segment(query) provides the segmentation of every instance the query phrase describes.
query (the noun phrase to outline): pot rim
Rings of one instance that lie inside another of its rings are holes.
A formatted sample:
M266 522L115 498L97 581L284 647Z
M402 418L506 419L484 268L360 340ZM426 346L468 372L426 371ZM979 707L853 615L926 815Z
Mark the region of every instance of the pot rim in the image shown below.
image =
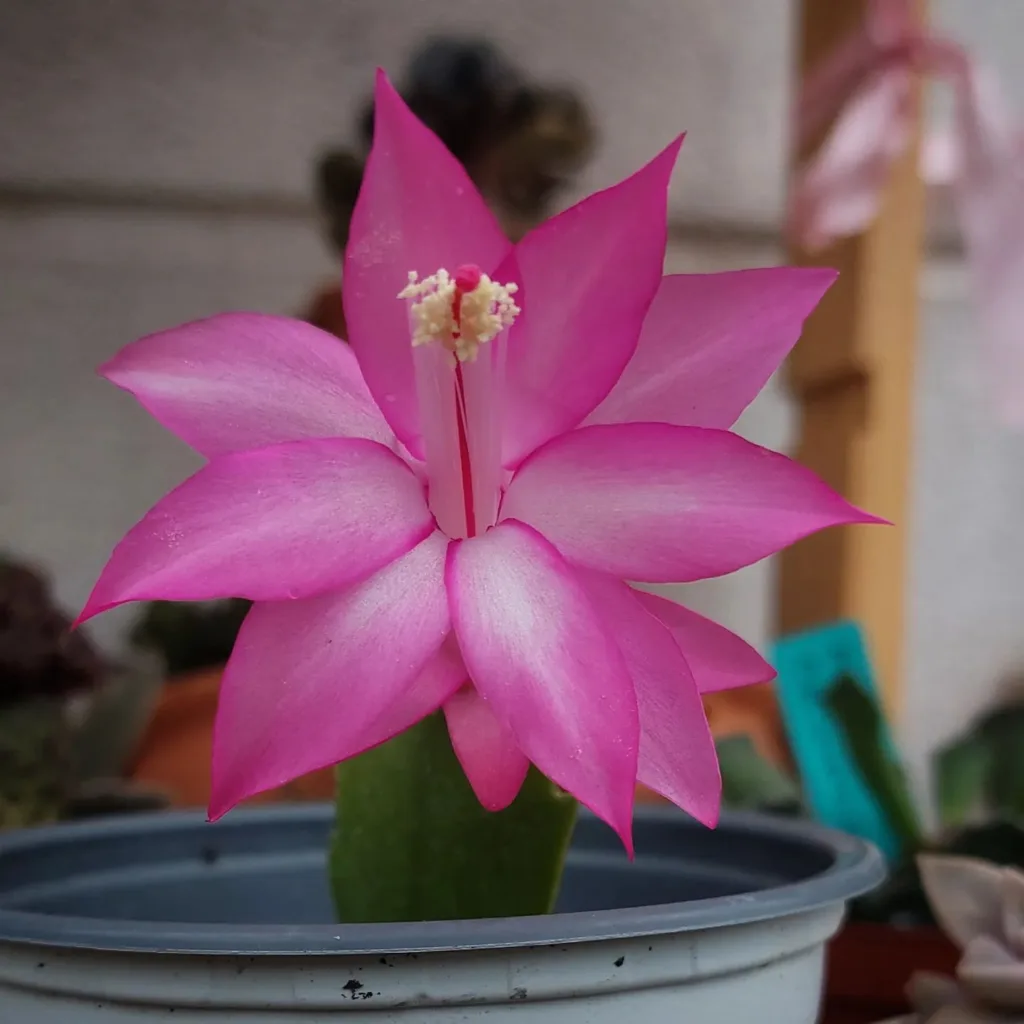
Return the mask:
M803 842L832 857L829 868L800 881L747 893L682 902L628 908L493 919L345 925L246 925L155 922L66 916L0 908L0 942L97 951L171 955L278 956L357 956L466 951L483 949L557 945L635 938L746 925L841 904L876 887L887 874L882 854L867 841L800 820L787 820L763 814L723 814L721 824L741 840L744 835ZM45 826L0 836L0 869L6 855L94 839L168 832L207 823L202 812L181 811ZM308 803L240 810L212 828L243 831L249 824L309 824L332 819L332 805ZM691 823L675 808L637 807L634 821L647 825Z

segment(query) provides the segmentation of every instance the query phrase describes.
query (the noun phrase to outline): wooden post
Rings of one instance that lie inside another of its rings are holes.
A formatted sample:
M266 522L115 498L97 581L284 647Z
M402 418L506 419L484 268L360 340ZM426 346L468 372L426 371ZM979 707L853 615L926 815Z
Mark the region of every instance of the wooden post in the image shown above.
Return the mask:
M779 630L786 633L841 617L863 624L889 712L898 712L903 680L903 652L914 360L918 323L919 275L923 249L924 187L918 172L918 139L894 171L880 216L867 232L814 256L796 250L790 253L790 262L834 266L841 275L811 319L788 364L791 389L800 409L800 441L795 455L852 502L895 523L890 527L858 527L829 530L800 543L782 554L779 577ZM798 54L802 74L863 18L867 0L802 0ZM926 0L914 0L923 18Z

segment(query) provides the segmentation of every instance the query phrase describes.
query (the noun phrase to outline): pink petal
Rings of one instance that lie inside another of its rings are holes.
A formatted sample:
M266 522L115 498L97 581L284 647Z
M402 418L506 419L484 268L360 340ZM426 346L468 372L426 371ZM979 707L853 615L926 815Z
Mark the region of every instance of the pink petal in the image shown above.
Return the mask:
M800 336L804 322L838 274L829 269L781 267L702 275L679 275L664 278L644 323L636 353L611 393L588 418L587 423L654 421L686 425L729 428L757 395Z
M466 678L459 665L436 657L451 626L442 576L447 541L436 532L412 550L365 581L346 590L296 601L256 604L244 622L222 682L214 738L211 818L219 817L242 799L358 754L397 733L437 707Z
M487 701L470 686L465 686L451 696L443 706L453 748L481 805L489 811L499 811L509 806L519 793L529 768L529 761L519 748L510 732L493 713Z
M449 353L438 345L417 346L413 353L421 433L420 440L424 459L423 470L427 483L429 506L439 528L454 539L468 535L459 416L456 402L454 376Z
M362 579L411 549L434 530L420 484L399 457L377 443L363 439L337 438L292 442L215 459L157 504L116 547L91 595L79 621L127 601L156 599L190 601L236 596L263 602L306 597Z
M775 670L755 649L738 636L722 626L673 601L641 591L635 591L636 597L646 610L657 618L669 630L686 659L702 694L770 681L776 676Z
M584 581L592 604L598 609L621 650L634 683L640 720L639 782L670 800L709 828L717 824L721 798L721 781L714 742L709 728L697 684L684 656L668 630L646 610L635 591L618 579L582 569L580 579Z
M635 351L643 322L661 280L665 258L667 197L670 178L682 140L681 136L644 168L615 187L596 194L535 229L520 242L506 266L494 272L499 282L515 276L523 284L522 313L509 333L503 462L511 467L548 439L579 424L610 392Z
M501 461L503 411L503 371L508 338L506 332L492 340L474 362L468 362L460 367L464 386L466 431L471 469L475 520L478 533L495 524L497 520L502 486L508 478Z
M464 169L437 138L411 113L382 72L378 72L374 104L374 141L351 224L343 282L343 298L350 340L370 389L393 430L417 457L422 458L407 306L397 296L407 283L410 270L425 278L443 267L453 273L459 265L473 263L490 273L511 247Z
M820 529L837 524L880 521L848 504L814 475L786 457L757 446L727 431L646 423L588 426L556 439L534 454L516 473L505 496L501 516L526 522L547 537L567 559L625 579L653 582L685 582L722 575L759 560Z
M467 673L453 634L449 633L440 648L397 702L385 709L368 728L363 739L366 749L379 745L442 708L451 696L467 683Z
M631 823L639 730L635 696L624 660L573 572L543 538L523 524L505 522L481 536L451 545L446 576L454 627L471 680L527 758L547 776L608 822L631 849Z
M145 337L128 346L99 370L102 375L133 395L164 426L207 457L299 439L331 436L362 437L389 443L392 434L367 390L353 353L334 336L302 322L282 317L232 312Z

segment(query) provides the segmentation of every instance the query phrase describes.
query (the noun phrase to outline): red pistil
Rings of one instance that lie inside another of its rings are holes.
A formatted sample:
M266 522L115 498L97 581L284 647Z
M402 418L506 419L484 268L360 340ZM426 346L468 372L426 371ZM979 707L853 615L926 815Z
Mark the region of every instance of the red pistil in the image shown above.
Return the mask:
M456 291L463 294L474 291L479 285L483 275L482 270L477 266L473 264L466 264L457 268L453 278L456 289Z
M466 522L467 536L472 537L476 535L476 527L470 454L468 443L466 415L465 387L461 363L456 361L455 390L459 449L463 488L464 507Z
M472 537L476 535L476 526L471 462L468 441L468 430L465 385L461 362L456 358L455 369L455 392L458 436L467 536ZM452 314L455 327L453 338L459 338L461 331L461 303L463 295L474 290L480 283L482 272L475 265L464 265L457 269L454 276L455 289L452 301Z

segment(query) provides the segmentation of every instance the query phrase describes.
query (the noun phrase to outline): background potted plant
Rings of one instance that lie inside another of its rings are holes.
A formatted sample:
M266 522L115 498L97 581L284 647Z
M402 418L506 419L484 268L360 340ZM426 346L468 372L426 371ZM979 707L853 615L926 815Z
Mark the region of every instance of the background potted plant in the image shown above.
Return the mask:
M83 632L69 633L70 618L55 604L48 581L40 571L18 560L0 557L0 830L95 814L159 808L165 801L160 793L131 785L125 777L127 761L146 725L159 692L161 676L154 666L143 660L128 667L112 665L100 655Z

